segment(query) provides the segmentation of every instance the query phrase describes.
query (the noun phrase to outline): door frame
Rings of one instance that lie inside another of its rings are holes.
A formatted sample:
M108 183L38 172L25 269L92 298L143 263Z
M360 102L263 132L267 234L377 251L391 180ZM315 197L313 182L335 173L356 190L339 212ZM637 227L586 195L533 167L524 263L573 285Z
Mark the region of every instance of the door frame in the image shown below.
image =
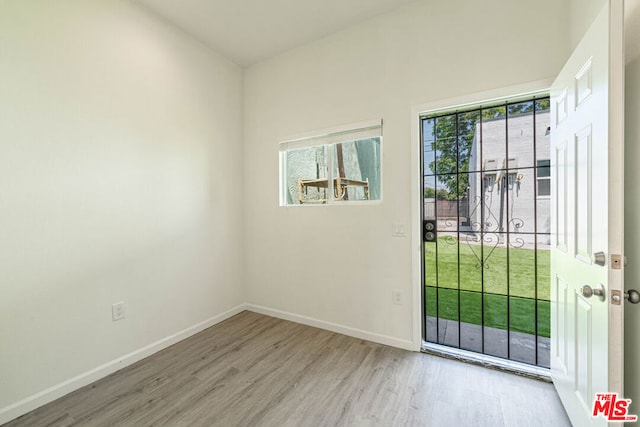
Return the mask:
M422 151L422 145L420 127L420 116L429 113L434 113L472 106L486 102L493 102L548 93L554 78L552 77L546 79L523 83L490 90L417 104L411 107L411 196L411 217L412 289L412 344L414 351L422 350L425 324L424 313L424 286L422 224L423 194L422 189L422 167L421 163Z

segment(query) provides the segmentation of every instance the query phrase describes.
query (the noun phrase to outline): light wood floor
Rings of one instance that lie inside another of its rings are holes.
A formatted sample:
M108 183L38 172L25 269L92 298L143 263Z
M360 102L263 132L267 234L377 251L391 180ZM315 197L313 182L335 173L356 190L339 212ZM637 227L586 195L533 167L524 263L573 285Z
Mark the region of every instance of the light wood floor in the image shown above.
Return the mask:
M30 426L242 426L490 426L566 426L570 425L552 385L546 383L433 356L405 351L249 312L244 312L236 316L114 374L8 423L6 427Z

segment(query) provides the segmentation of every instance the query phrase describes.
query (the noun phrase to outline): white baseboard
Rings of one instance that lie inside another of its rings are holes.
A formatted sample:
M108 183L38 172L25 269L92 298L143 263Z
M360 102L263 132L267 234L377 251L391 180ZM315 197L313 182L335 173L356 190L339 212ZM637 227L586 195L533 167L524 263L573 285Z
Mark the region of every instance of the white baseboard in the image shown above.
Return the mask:
M16 418L61 397L109 375L134 363L170 346L246 310L246 304L241 304L227 311L153 343L149 345L76 376L6 407L0 409L0 425Z
M349 336L370 341L403 349L413 351L420 351L419 347L417 348L412 340L406 340L354 328L301 315L262 306L251 304L245 304L246 310L298 323L327 330Z

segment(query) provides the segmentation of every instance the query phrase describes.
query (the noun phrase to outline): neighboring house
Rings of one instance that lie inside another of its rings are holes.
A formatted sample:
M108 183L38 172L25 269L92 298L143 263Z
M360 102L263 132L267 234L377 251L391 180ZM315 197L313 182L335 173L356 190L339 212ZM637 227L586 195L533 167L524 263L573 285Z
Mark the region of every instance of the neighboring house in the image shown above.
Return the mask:
M551 189L550 172L549 110L535 112L535 120L532 112L509 116L508 128L504 118L484 120L476 125L473 141L470 151L468 168L469 176L467 191L456 200L437 200L430 198L424 198L425 219L435 219L437 206L438 230L445 232L459 232L475 236L482 230L485 234L493 234L501 244L505 243L509 231L512 247L532 247L538 233L538 245L546 246L550 244L550 193ZM437 188L444 188L439 181Z
M502 243L506 237L506 232L519 234L511 236L512 245L517 238L520 243L531 244L535 243L535 233L548 233L538 237L538 244L550 245L550 150L548 129L549 125L549 111L536 112L535 120L532 112L509 117L507 129L504 119L486 120L477 125L469 163L469 171L484 171L470 174L468 191L469 209L468 215L469 219L468 231L478 231L483 223L483 231L496 233ZM481 133L483 143L478 142ZM534 126L535 128L535 148L534 145ZM479 206L482 199L484 207Z

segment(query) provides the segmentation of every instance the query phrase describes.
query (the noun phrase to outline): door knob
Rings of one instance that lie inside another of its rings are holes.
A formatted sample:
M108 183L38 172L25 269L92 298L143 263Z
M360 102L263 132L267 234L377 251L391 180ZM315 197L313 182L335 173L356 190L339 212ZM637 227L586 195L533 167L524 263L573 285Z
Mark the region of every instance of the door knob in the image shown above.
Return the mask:
M637 291L633 289L630 289L624 293L624 298L629 302L633 304L638 304L640 301L640 292Z
M602 300L606 299L605 298L605 294L606 292L604 287L601 283L598 288L595 288L595 289L590 286L585 284L581 288L581 294L586 298L590 298L594 295L599 297Z

